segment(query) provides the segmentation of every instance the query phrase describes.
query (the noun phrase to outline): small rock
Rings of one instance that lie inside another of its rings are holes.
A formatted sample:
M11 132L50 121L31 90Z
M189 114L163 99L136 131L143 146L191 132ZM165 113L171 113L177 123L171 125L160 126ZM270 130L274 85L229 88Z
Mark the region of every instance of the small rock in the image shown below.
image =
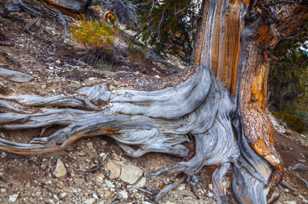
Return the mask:
M16 202L19 194L17 193L18 194L13 194L9 196L8 202L11 203L12 203Z
M60 178L60 177L64 177L67 173L67 172L66 168L64 164L61 160L62 159L57 159L56 167L53 173L55 177Z
M98 184L102 184L103 183L105 178L104 174L100 173L101 174L96 175L96 181Z
M134 185L143 174L143 170L138 167L137 167L133 165L130 164L122 166L121 175L120 174L120 179L125 182L132 185L133 183Z
M97 201L98 197L98 196L96 192L92 193L93 199L94 197Z
M3 152L1 152L1 157L0 155L1 158L5 158L7 155L7 153Z
M25 187L28 188L32 187L31 186L30 182L27 182Z
M297 202L295 201L286 201L283 203L288 204L297 204Z
M99 154L99 158L100 156L103 162L104 161L107 159L108 156L109 155L103 152Z
M182 191L185 190L185 184L181 184L178 188L178 190Z
M169 201L168 201L164 204L176 204L176 203Z
M115 186L111 181L107 180L105 180L105 184L107 188L111 188L109 189L115 188Z
M154 204L152 203L147 201L143 201L142 204Z
M83 151L81 151L77 154L80 156L86 156L86 153Z
M46 184L51 185L52 183L51 179L50 181L49 179L47 182L46 180ZM36 182L37 184L37 181Z
M137 188L141 188L144 187L146 184L146 179L147 178L143 177L133 186Z
M90 81L94 81L98 79L95 77L91 77L87 79Z
M46 202L48 204L55 204L55 202L51 199L47 199Z
M54 193L53 197L55 200L59 200L59 197L55 194Z
M121 173L121 165L117 162L113 160L112 160L107 163L106 168L110 173L110 179L115 179L120 177Z
M85 199L84 204L94 204L96 200L95 198L90 198L86 200Z
M114 195L114 193L110 191L104 191L104 195L103 193L104 197L103 195L104 199L112 199L112 198Z
M67 195L67 193L63 192L62 191L59 195L60 200L61 199L64 199Z
M118 193L118 194L120 198L125 200L128 199L128 195L127 191L123 190Z
M106 155L106 153L104 152L102 152L100 153L99 154L100 157L105 157Z
M7 190L5 188L1 188L0 191L2 193L6 193Z
M75 193L80 193L81 191L81 189L77 188L72 188L72 192Z
M297 160L303 163L305 163L307 161L303 159L299 159Z
M213 193L209 191L207 195L208 195L209 199L210 198L214 197L214 194Z

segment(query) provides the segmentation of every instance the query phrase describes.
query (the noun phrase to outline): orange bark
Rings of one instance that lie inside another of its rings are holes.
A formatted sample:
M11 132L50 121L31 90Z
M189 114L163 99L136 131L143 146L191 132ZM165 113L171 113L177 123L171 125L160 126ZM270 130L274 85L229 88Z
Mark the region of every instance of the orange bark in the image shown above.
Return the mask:
M237 83L237 74L240 52L240 41L241 27L240 10L242 3L240 0L234 0L229 2L225 12L224 0L220 0L216 2L216 6L214 20L210 22L209 18L213 16L203 16L201 24L201 29L199 30L195 52L195 64L208 64L215 74L218 79L224 82L225 87L231 91L235 96ZM203 7L203 13L209 13L210 6L209 5L209 1L205 1ZM213 28L211 39L206 39L207 33L211 32L211 28ZM208 47L206 47L206 41L210 41ZM210 24L214 22L214 26ZM244 2L247 4L248 0ZM206 56L210 58L208 60Z
M215 3L215 11L214 20L209 20L213 17L211 14L210 0L205 0L203 7L203 17L197 39L195 54L195 64L207 64L213 71L215 75L235 97L239 99L240 105L239 110L242 117L242 121L244 129L244 133L250 143L252 148L262 157L277 169L281 170L281 159L274 146L274 132L267 113L267 86L269 66L269 58L265 49L272 48L279 42L280 38L286 37L298 29L299 25L304 22L308 15L307 8L297 5L286 5L280 8L279 19L276 24L270 25L264 22L259 23L254 29L253 38L247 38L243 35L244 25L244 19L241 18L241 8L247 7L251 2L247 0L234 0L230 1L218 0ZM212 31L212 36L207 34ZM223 4L228 4L225 8Z

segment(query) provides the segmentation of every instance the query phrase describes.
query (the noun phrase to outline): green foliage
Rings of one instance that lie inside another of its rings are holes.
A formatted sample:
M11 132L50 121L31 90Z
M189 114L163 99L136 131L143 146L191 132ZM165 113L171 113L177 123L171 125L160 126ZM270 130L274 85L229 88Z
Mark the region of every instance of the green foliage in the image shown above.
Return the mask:
M197 22L200 17L200 13L201 1L181 0L159 0L161 1L149 0L144 1L138 0L131 0L137 7L139 19L139 34L138 36L142 41L151 46L161 53L171 53L180 56L183 60L189 61L193 48L194 37L196 32Z
M154 49L158 54L173 54L178 56L187 62L190 61L193 48L194 39L197 26L197 22L200 18L201 9L201 0L124 0L117 0L115 1L102 1L104 8L112 11L118 18L120 23L127 25L128 28L137 32L136 37L146 45ZM71 30L73 36L76 41L90 47L104 47L113 43L113 30L109 25L95 21L81 21L72 27Z
M269 79L270 109L279 113L281 119L283 120L296 130L301 130L302 125L304 122L304 126L308 127L308 111L307 107L308 103L308 90L307 86L308 72L308 56L300 48L304 42L308 40L308 23L299 32L290 38L282 41L277 46L272 52L272 56ZM295 120L296 117L299 120Z
M108 48L112 46L114 42L115 32L113 28L109 24L97 21L91 20L92 21L85 20L81 20L71 26L70 30L74 39L78 42L82 44L87 47L94 48Z
M293 114L292 114L285 112L273 112L273 115L279 119L280 119L285 122L288 126L290 128L300 133L302 133L304 131L305 125L303 121L298 117Z
M305 95L305 82L308 72L308 58L304 52L298 48L307 40L308 32L308 24L306 24L298 34L289 39L287 39L279 43L277 47L273 50L272 55L271 67L270 74L270 81L271 92L273 97L280 97L282 100L284 96L291 100L298 96Z

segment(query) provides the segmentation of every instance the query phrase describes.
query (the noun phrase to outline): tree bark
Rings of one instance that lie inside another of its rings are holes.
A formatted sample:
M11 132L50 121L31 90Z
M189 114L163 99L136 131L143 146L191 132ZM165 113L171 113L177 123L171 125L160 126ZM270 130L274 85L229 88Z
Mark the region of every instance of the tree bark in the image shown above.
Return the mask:
M229 89L232 95L236 97L241 124L243 128L242 133L247 140L250 147L273 167L274 171L270 182L277 183L281 179L283 171L283 166L282 161L274 146L275 142L273 127L268 117L267 102L267 86L269 67L269 49L272 49L281 39L285 38L299 30L300 26L308 19L307 8L298 4L290 4L272 5L268 10L273 11L272 16L267 16L274 18L274 22L270 23L262 19L257 19L253 22L245 22L245 17L251 8L251 2L238 0L231 1L219 0L217 1L204 1L203 10L203 17L196 44L195 59L195 64L205 64L211 68L217 79L223 82L225 88ZM261 1L260 6L264 6Z
M237 98L239 106L239 110L242 120L244 134L247 138L250 145L256 152L278 170L282 170L281 159L274 146L275 141L273 129L270 121L268 117L267 102L267 86L269 66L269 50L275 47L279 40L286 38L300 29L301 25L308 20L307 7L296 3L286 4L282 3L270 4L267 10L272 12L270 14L263 10L263 18L273 18L268 21L259 18L254 20L253 22L245 21L245 16L249 15L251 11L251 2L248 0L244 1L238 0L229 1L221 0L216 1L204 1L203 10L204 14L196 44L195 59L195 64L205 64L210 67L218 80L222 81L225 87ZM258 6L263 8L267 6L262 1Z
M274 46L282 38L292 34L307 16L305 8L298 5L281 5L270 10L280 9L280 13L276 15L276 21L270 24L264 20L257 18L250 22L247 17L252 12L249 0L204 0L203 17L195 51L195 62L199 65L192 77L176 86L154 91L117 90L112 92L102 85L81 88L75 95L69 96L62 95L49 97L27 95L7 96L0 96L0 126L2 131L16 131L37 129L43 131L49 128L54 130L51 134L44 137L39 135L27 143L12 142L4 138L0 139L0 150L23 155L37 154L61 150L81 138L95 136L108 136L114 139L127 154L133 157L139 157L150 152L160 152L187 158L189 152L184 142L195 142L195 153L191 160L163 168L152 174L153 176L165 173L183 173L189 176L194 176L205 166L216 165L217 169L212 175L215 197L218 203L227 203L228 197L223 182L228 171L232 171L232 190L238 203L266 203L269 185L275 176L274 172L282 172L281 160L274 147L273 131L268 118L266 109L267 93L268 58L265 50ZM190 141L188 135L193 136L194 140Z

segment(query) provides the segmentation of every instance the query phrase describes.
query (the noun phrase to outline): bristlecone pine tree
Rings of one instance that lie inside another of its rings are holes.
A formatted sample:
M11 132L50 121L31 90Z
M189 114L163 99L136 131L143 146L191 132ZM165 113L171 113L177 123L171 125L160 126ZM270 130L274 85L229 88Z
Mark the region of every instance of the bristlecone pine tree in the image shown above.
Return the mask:
M186 158L189 152L183 142L194 142L195 146L194 156L188 161L179 162L175 165L164 167L152 175L154 176L165 173L183 173L189 176L194 176L204 167L211 165L217 166L212 178L217 203L228 203L227 190L222 183L227 172L232 172L232 192L238 203L253 203L258 204L267 203L268 195L283 175L283 166L279 155L274 148L275 141L273 129L267 115L267 80L269 61L267 50L274 47L280 40L289 36L298 31L307 18L307 7L299 1L265 1L235 0L204 0L202 20L200 24L194 54L197 67L195 73L187 80L175 86L155 91L143 91L125 90L109 91L102 85L81 88L74 96L60 96L46 97L27 95L2 96L0 100L0 125L2 130L15 131L53 127L57 130L47 137L35 137L29 144L17 143L2 139L0 141L0 150L21 155L31 155L62 150L74 142L84 137L95 136L108 136L114 139L129 156L138 157L150 152L160 152ZM188 135L194 139L189 141Z

